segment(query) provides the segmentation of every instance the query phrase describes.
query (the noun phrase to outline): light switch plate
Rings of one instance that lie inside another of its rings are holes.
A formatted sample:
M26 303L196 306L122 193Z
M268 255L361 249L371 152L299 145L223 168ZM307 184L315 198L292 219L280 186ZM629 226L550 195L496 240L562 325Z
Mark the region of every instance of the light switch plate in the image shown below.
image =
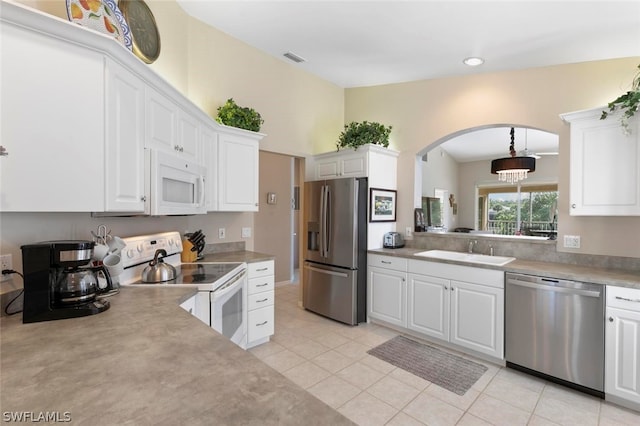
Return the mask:
M405 236L409 238L413 237L412 236L412 228L410 227L406 227L405 230Z
M218 237L219 239L223 239L226 238L226 232L225 228L219 228L218 233Z
M241 233L242 238L250 238L251 236L251 228L249 227L243 227Z

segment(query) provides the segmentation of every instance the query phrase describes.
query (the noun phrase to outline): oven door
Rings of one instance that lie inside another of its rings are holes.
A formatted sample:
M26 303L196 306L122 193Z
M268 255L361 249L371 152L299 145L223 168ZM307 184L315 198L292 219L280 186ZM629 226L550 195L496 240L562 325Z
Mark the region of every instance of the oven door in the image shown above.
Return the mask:
M205 174L206 170L203 166L157 150L151 150L151 215L171 215L206 214L205 193Z
M246 344L247 323L246 316L246 302L245 293L247 289L247 284L246 269L234 276L216 290L210 293L211 311L211 327L228 338L233 342L242 347Z

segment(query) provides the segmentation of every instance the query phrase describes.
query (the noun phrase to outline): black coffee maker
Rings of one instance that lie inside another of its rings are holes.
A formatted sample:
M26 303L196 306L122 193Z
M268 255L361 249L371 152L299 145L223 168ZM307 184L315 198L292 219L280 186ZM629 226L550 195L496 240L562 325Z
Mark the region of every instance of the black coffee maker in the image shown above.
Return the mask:
M95 242L91 241L77 240L67 240L65 241L50 241L21 246L23 263L24 285L23 323L28 323L78 317L96 314L107 310L111 304L106 300L97 299L97 295L112 288L110 275L104 266L90 267ZM98 284L97 275L100 271L107 280L107 287L101 290Z

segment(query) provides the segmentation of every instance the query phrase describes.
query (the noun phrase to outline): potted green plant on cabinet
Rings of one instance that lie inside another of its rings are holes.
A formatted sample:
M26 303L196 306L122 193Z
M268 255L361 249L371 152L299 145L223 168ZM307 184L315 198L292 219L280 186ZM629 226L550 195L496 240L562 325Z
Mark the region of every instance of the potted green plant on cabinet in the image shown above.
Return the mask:
M631 131L629 124L629 119L631 119L638 110L640 102L640 71L633 78L631 89L608 104L608 111L602 111L601 119L606 119L610 113L618 110L623 111L620 120L623 130L626 135L629 135ZM637 68L640 70L640 64Z
M338 152L342 148L351 148L356 149L360 146L367 144L373 144L380 145L386 148L389 144L389 136L393 126L385 126L376 122L362 121L364 122L352 122L344 126L344 129L339 136L337 143L337 148Z
M229 98L224 105L218 107L216 121L221 124L252 131L259 132L261 126L264 122L259 113L251 108L238 106L233 99Z

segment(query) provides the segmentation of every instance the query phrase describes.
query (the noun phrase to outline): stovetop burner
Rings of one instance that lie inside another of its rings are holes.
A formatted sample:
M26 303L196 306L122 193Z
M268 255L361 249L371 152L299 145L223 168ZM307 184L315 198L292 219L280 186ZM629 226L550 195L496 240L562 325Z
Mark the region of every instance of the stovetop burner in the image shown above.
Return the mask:
M183 285L204 284L213 283L232 271L240 265L240 263L184 263L176 266L176 279L158 283L147 283L140 280L130 283L130 285L159 285L164 284Z

